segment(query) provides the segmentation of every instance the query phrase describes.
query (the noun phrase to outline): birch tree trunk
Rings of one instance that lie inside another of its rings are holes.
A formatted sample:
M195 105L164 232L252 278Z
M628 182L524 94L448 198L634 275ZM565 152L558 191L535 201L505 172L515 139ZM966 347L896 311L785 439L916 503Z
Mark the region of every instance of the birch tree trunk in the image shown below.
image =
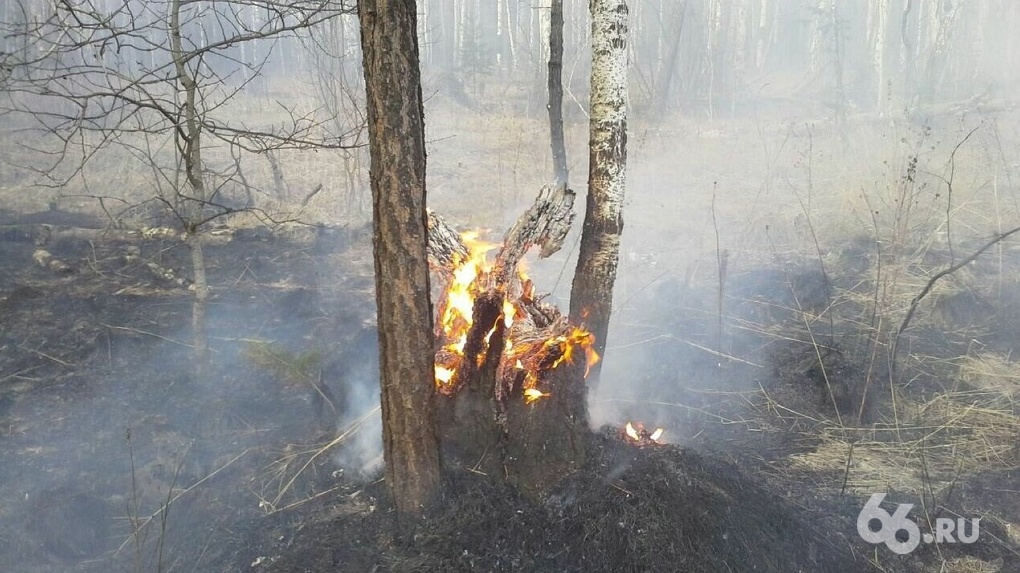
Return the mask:
M872 34L871 45L876 87L875 96L876 109L883 113L886 109L887 95L886 82L886 45L888 0L875 0L869 7L870 34Z
M511 0L504 0L504 7L505 29L506 39L509 56L509 66L508 70L512 73L516 72L518 67L517 44L516 34L517 36L518 15L516 3Z
M846 93L844 83L844 52L842 28L842 22L838 8L837 0L831 0L828 10L830 30L832 37L833 61L835 81L835 94L836 122L840 125L845 124L846 114Z
M623 229L622 211L625 187L627 128L627 80L628 60L627 41L628 9L625 0L589 0L592 25L592 60L590 104L590 138L588 192L578 260L571 292L570 314L573 320L584 323L595 336L595 346L600 355L604 354L619 256L620 237ZM601 361L588 376L592 390L598 383Z
M940 2L933 14L931 24L931 50L926 64L924 92L921 97L926 101L933 102L940 90L949 56L959 6Z
M912 15L912 9L915 14L918 10L913 10L913 0L906 0L901 17L900 29L901 43L900 58L902 85L902 93L907 101L913 101L916 90L916 62L918 51L916 38L911 37L916 34L917 24L916 17Z
M427 232L424 130L415 3L407 0L360 0L359 5L371 159L371 186L373 201L375 284L380 347L381 399L386 480L399 514L418 515L435 497L439 489L440 465L435 413L433 320L426 250Z

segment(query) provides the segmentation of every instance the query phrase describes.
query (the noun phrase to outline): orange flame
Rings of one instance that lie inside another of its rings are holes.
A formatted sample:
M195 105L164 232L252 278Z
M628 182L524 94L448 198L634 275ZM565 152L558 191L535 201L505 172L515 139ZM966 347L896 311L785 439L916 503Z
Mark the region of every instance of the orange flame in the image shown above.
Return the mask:
M546 342L547 345L554 344L560 344L562 355L552 364L551 368L555 368L564 362L573 363L573 355L575 348L580 347L583 351L585 355L585 362L586 366L584 377L587 377L592 366L599 361L600 357L594 349L595 338L593 334L579 327L575 327L567 336L560 336Z
M573 363L575 354L583 350L586 364L585 378L599 358L594 348L594 334L575 326L568 334L552 337L538 343L514 340L513 328L518 318L527 319L527 311L515 304L517 295L521 301L534 301L534 283L525 273L523 259L516 270L521 289L521 293L504 293L500 316L487 331L483 341L483 351L471 359L480 366L486 355L490 339L499 328L503 327L503 359L513 361L515 369L524 371L523 396L527 404L549 395L537 389L542 370L554 369L564 362ZM473 325L474 306L477 296L486 289L480 285L491 268L486 255L499 245L480 240L478 232L468 232L460 235L469 254L456 261L442 298L438 320L443 345L436 357L435 382L440 391L448 394L453 392L457 373L464 359L468 335ZM534 353L537 348L542 356L556 356L551 364L545 360L520 359L527 353Z
M435 369L435 380L440 389L449 389L462 359L469 331L473 323L473 314L477 280L488 268L486 253L498 245L479 240L477 232L468 232L461 235L462 240L468 250L468 254L463 261L458 261L444 293L444 300L439 321L446 341L451 341L442 348L451 357L448 363L437 363Z

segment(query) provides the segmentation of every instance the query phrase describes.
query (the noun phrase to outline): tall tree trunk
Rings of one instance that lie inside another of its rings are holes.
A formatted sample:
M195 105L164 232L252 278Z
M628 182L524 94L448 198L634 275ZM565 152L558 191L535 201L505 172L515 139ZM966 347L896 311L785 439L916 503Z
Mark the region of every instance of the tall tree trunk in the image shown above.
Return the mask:
M192 310L192 332L195 355L194 370L196 381L200 383L205 373L205 368L208 358L208 339L206 335L205 324L206 306L209 292L206 271L206 266L201 233L188 234L187 242L190 249L194 282L195 297Z
M595 347L600 355L604 354L612 305L612 298L619 256L620 237L623 229L622 212L625 188L627 128L627 72L628 68L627 31L628 8L624 0L590 0L592 28L592 55L588 194L578 261L572 286L570 312L573 320L583 322L595 336ZM600 363L594 366L589 378L592 389L599 383Z
M515 40L517 22L516 13L512 14L511 11L515 0L502 0L502 17L503 19L502 32L505 36L505 45L508 57L507 65L506 69L511 75L517 71L517 67L516 38Z
M548 94L549 98L548 109L550 125L551 146L554 169L554 177L557 184L568 185L568 171L564 138L563 112L562 108L563 92L562 78L563 56L563 0L552 0L551 8L549 42L550 53L548 63Z
M925 79L924 92L922 96L925 101L934 102L943 82L943 77L948 61L952 44L952 38L959 8L959 4L952 4L947 2L938 4L931 23L932 30L931 35L931 49L925 70Z
M205 262L199 227L203 221L207 198L202 157L202 129L199 105L201 100L198 83L187 65L187 55L184 50L181 19L182 0L172 0L170 17L170 52L179 85L183 120L177 131L178 147L186 181L183 187L175 189L175 201L179 207L178 214L183 216L183 224L191 252L192 266L194 277L195 298L192 311L192 332L195 355L194 370L196 381L201 381L204 375L208 354L208 341L205 331L205 311L208 292Z
M829 8L829 22L832 39L833 59L835 82L835 94L836 122L840 125L846 122L846 93L844 83L844 58L842 22L838 9L837 0L831 0Z
M911 13L913 8L913 0L907 0L901 16L900 32L902 45L900 62L902 69L901 74L904 98L914 103L916 92L916 61L918 53L916 38L912 38L916 33L915 23L911 21L914 17Z
M657 101L653 104L653 109L663 113L669 110L670 93L680 51L682 35L684 31L684 24L686 17L686 0L675 10L675 18L668 22L660 23L660 30L670 29L672 33L672 39L669 45L668 53L663 61L656 79L656 95Z
M439 493L440 463L434 408L434 332L426 251L427 235L424 129L416 24L416 6L413 0L361 0L358 5L367 100L371 187L373 200L375 282L380 349L381 395L386 480L400 515L418 515Z
M886 48L888 0L876 0L869 8L869 32L871 36L870 46L871 50L875 77L875 101L876 109L880 112L884 112L887 107Z

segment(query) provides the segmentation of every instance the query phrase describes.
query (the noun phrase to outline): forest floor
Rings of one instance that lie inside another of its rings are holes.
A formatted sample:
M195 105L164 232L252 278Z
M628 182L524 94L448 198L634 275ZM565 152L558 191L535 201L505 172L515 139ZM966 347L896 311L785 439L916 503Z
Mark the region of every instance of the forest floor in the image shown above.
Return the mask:
M449 476L444 507L413 531L396 527L382 481L371 246L366 229L287 226L272 231L240 224L212 231L206 247L212 295L206 312L211 365L197 378L193 362L189 252L171 230L111 231L71 197L74 212L45 209L44 197L21 188L1 189L0 232L0 572L247 571L839 571L993 573L1020 571L1020 380L1015 349L1020 338L1020 252L1011 238L942 280L919 302L889 372L889 346L907 310L934 274L961 260L1020 215L1012 185L1020 123L1007 117L951 117L934 128L881 120L841 130L825 122L760 118L752 109L740 119L673 118L632 124L624 232L611 335L598 391L589 400L594 427L587 467L558 484L549 498L532 499L468 471ZM429 203L458 229L489 228L491 240L517 217L550 172L542 108L530 119L512 108L470 112L437 96L429 105ZM933 532L939 518L982 519L975 543L921 543L905 556L861 539L856 521L870 495L885 492L887 513L906 503L920 533ZM529 260L528 275L562 308L568 299L576 230L563 250L544 262ZM627 421L666 430L661 444L630 444L620 430ZM324 166L288 171L291 182L312 188ZM568 149L584 149L585 122L567 125ZM583 180L584 158L571 155L572 178Z
M0 516L0 569L7 571L831 571L895 571L1004 572L1020 570L1016 381L1011 362L955 380L951 394L930 377L901 395L927 419L899 420L900 438L891 439L884 397L870 399L865 423L852 423L863 368L833 342L806 344L802 317L826 300L824 282L811 264L750 269L730 278L730 324L756 325L754 332L731 335L724 353L711 350L713 291L672 279L633 297L628 322L617 327L636 388L644 388L644 399L605 398L594 402L596 410L615 400L628 404L617 410L668 430L664 444L630 444L615 424L591 435L589 464L542 500L531 499L467 471L449 477L444 509L413 531L397 528L379 478L379 428L369 423L376 397L370 248L365 231L222 229L208 244L212 297L207 315L212 364L199 381L193 377L187 252L178 237L161 232L106 234L89 218L57 210L0 219ZM916 504L911 518L982 517L976 543L924 544L903 557L859 539L855 522L869 492L887 492L891 501ZM1017 306L1008 306L982 335L989 348L1014 333ZM853 251L842 268L830 270L835 286L851 283ZM648 343L648 328L671 334ZM937 350L953 351L953 341L944 340Z
M239 563L258 553L249 538L271 512L326 489L343 490L369 460L334 447L288 484L311 454L336 437L337 425L371 411L377 401L371 362L374 341L370 250L363 235L355 244L347 234L297 229L292 236L244 230L209 238L209 264L212 292L207 316L211 364L200 381L195 379L190 322L193 293L189 291L188 250L175 235L105 234L86 217L55 211L24 217L5 217L0 245L0 527L0 571L239 570ZM377 424L344 446L350 449L367 435L366 452L379 442ZM325 400L312 383L326 389Z

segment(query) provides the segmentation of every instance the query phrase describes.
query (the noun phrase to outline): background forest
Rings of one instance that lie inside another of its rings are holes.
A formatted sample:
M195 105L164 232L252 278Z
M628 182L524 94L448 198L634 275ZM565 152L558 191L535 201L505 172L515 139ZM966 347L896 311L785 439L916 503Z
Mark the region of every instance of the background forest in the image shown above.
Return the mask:
M551 502L536 505L460 478L449 513L408 544L389 530L379 482L381 459L370 230L372 211L359 21L352 1L7 0L0 9L0 568L9 571L374 570L648 570L685 563L691 571L783 569L786 555L838 555L849 571L1010 572L1020 567L1017 341L1020 337L1020 115L1020 3L1004 0L645 0L630 2L627 199L612 320L599 390L588 397L593 429L615 445L626 422L663 429L663 448L641 460L611 446L593 460L606 473L574 482ZM548 118L549 0L426 0L417 3L425 115L428 205L454 226L496 240L553 177ZM979 543L925 546L899 557L859 539L853 523L868 494L885 491L929 526L937 516L982 517ZM564 0L563 108L570 183L581 198L586 182L591 40L587 1ZM527 272L552 303L567 308L579 231L576 227L551 259L527 259ZM675 508L712 507L713 522ZM742 507L711 505L720 491ZM663 483L708 483L679 492ZM598 505L616 495L624 505Z

